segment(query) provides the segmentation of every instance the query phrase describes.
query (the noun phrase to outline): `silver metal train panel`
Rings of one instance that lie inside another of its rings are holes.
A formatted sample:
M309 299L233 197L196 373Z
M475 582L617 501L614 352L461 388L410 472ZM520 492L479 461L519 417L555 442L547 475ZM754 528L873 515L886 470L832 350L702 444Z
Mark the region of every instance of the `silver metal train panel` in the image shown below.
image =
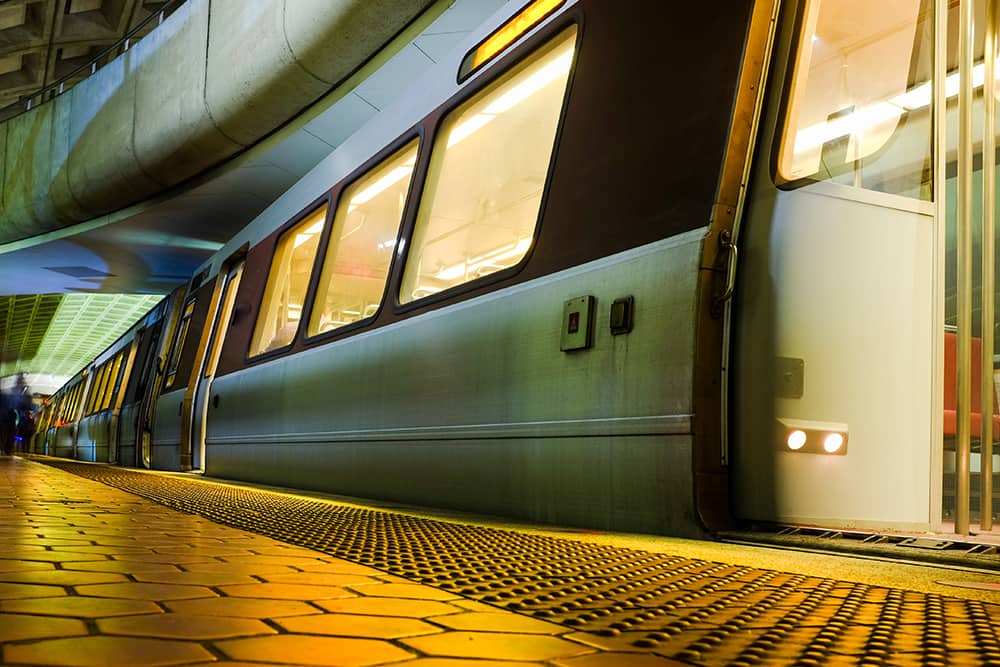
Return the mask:
M704 230L700 229L353 337L215 379L207 434L206 471L210 475L323 490L522 517L527 519L618 530L694 534L691 449L692 372L696 280ZM596 296L594 347L586 350L560 352L563 302L582 295ZM636 297L635 329L627 335L612 336L608 327L612 300L628 295ZM175 410L178 398L163 396L166 411Z

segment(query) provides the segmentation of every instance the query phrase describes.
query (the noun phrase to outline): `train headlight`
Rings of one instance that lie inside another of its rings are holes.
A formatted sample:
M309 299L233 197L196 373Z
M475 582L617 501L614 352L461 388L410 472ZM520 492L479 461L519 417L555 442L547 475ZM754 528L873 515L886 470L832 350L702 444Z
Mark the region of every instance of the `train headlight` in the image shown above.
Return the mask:
M778 436L779 449L789 453L803 453L827 455L847 455L848 425L843 423L822 422L787 418L777 418L776 429Z
M803 430L796 429L789 434L786 441L789 449L794 450L799 450L806 444L807 436Z

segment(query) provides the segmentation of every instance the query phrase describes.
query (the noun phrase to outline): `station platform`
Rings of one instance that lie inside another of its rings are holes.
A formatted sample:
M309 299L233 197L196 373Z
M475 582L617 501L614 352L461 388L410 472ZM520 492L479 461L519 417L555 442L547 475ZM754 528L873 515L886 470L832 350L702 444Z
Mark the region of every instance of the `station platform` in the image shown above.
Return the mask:
M414 667L498 667L533 664L563 667L654 667L674 665L1000 665L1000 576L980 569L924 565L737 545L515 525L489 519L225 483L189 475L155 473L42 458L0 457L0 657L5 665L406 665Z

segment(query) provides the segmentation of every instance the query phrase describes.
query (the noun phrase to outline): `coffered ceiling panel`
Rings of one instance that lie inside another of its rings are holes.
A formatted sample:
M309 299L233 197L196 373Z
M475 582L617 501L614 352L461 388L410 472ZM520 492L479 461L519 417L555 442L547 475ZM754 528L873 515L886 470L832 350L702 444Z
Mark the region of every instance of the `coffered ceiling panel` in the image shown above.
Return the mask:
M23 108L23 98L72 73L118 41L127 33L148 17L164 8L169 3L159 0L0 0L0 119L19 113ZM155 19L135 36L140 37L157 25ZM89 67L68 82L73 83L89 73ZM170 4L177 7L183 0Z

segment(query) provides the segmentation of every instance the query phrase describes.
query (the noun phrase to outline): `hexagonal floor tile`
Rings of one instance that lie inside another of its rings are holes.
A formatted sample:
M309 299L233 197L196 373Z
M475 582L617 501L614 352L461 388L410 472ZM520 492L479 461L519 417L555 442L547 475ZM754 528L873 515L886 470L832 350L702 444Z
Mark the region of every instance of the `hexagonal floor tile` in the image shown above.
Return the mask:
M401 643L432 656L535 661L566 657L593 652L593 649L555 637L543 635L507 633L469 632L451 632L442 634L400 639Z
M60 586L74 586L90 584L105 583L127 582L128 580L125 575L116 573L90 572L65 570L28 570L30 571L0 573L0 581L55 585Z
M76 591L81 595L100 597L159 601L219 597L208 588L202 586L154 583L130 583L115 583L79 586Z
M25 560L58 563L78 561L107 561L107 555L101 554L80 552L76 551L45 551L43 552L27 552L20 557Z
M256 619L166 613L153 615L123 617L97 620L97 625L102 633L110 634L171 639L205 640L275 634L276 630Z
M150 613L161 613L162 609L153 602L146 601L87 597L72 597L42 598L0 601L0 610L7 612L86 618L95 618Z
M605 652L570 658L558 659L552 662L560 667L688 667L687 663L655 655L642 653Z
M201 586L213 586L230 585L246 583L260 583L250 575L240 574L232 574L217 572L157 571L151 572L138 572L133 574L134 579L140 582L153 583L194 585Z
M301 601L226 597L228 598L207 598L192 600L169 601L164 603L167 608L176 613L213 616L226 616L261 619L321 613L316 607Z
M83 667L114 665L145 666L171 665L188 663L198 660L209 660L213 656L205 649L195 643L138 638L93 636L87 637L41 641L34 644L4 646L4 660L10 662L39 665Z
M284 572L293 572L297 570L289 566L277 564L265 563L234 563L212 562L185 564L185 570L192 572L210 572L232 574L260 575Z
M126 560L106 560L104 561L78 562L67 562L62 564L64 569L73 570L105 572L131 573L145 571L180 571L173 564Z
M57 586L41 585L22 583L0 583L0 600L31 598L40 598L56 596L65 594L65 590Z
M371 577L357 575L310 572L289 572L285 573L265 574L260 577L266 581L274 583L305 584L325 586L351 586L379 584L378 580Z
M319 600L314 603L327 611L340 613L421 618L453 613L459 610L447 603L438 601L374 597L358 597L330 600Z
M290 634L268 637L222 641L215 644L226 656L239 660L304 665L314 665L344 667L361 667L405 660L414 656L410 653L387 642L377 640L311 636Z
M29 570L39 570L54 569L54 564L47 562L6 559L0 559L0 572L20 571Z
M254 555L252 556L229 556L221 557L228 563L247 565L265 564L274 565L281 565L293 567L312 566L326 562L317 558L310 558L291 556Z
M313 600L355 597L355 594L335 586L277 583L257 583L226 586L221 586L220 590L226 595L234 597L247 597L294 600Z
M565 633L569 631L566 627L519 614L511 612L470 612L431 618L434 622L451 629L492 632L511 632L554 635Z
M372 596L415 599L432 600L451 600L460 597L456 594L421 584L409 583L383 583L379 584L365 585L363 588L359 587L358 592L366 596Z
M303 616L277 619L276 623L290 632L295 633L389 639L408 636L414 636L442 632L441 628L413 618L328 613L320 615Z
M88 634L88 630L83 622L77 619L45 617L40 616L2 613L0 617L0 643L48 637L68 637Z

